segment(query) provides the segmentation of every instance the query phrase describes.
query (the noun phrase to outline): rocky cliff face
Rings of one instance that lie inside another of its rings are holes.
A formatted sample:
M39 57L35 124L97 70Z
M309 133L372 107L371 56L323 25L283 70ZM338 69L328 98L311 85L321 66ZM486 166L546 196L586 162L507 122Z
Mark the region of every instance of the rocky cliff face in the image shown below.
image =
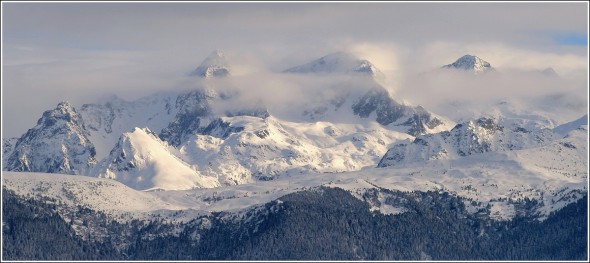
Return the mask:
M217 94L211 91L205 90L194 90L177 97L175 106L178 110L178 112L172 121L160 133L160 138L170 143L171 145L176 146L180 145L189 136L200 132L205 128L208 123L208 118L211 117L212 113L210 102L217 97Z
M427 133L428 129L433 129L443 124L443 121L433 115L420 106L415 107L401 104L394 100L385 89L379 87L371 90L358 99L352 106L354 114L362 118L368 118L374 111L377 122L385 126L393 123L394 125L408 127L407 133L414 136Z
M94 146L88 138L89 134L81 117L76 111L73 106L66 102L61 102L55 109L44 112L42 117L38 121L36 126L29 130L20 138L16 142L12 151L5 162L4 170L18 171L41 172L75 174L83 174L97 162L95 158L96 152Z
M448 126L438 117L421 107L398 103L375 78L380 71L369 62L344 53L335 53L287 71L302 74L334 74L327 77L347 86L344 91L338 86L330 96L319 98L320 108L303 107L292 110L316 116L332 112L335 116L308 121L294 122L272 115L262 101L243 101L240 97L244 91L231 85L215 85L210 80L195 80L201 84L184 91L164 91L132 101L126 101L116 97L109 97L95 104L85 104L77 111L67 103L60 104L57 109L46 112L37 125L21 138L15 141L5 140L5 170L84 174L112 178L138 189L156 188L174 190L248 183L254 180L270 180L281 176L314 172L339 172L357 170L375 164L396 140L440 130ZM215 52L204 60L195 74L206 78L224 75L215 73L222 68L229 72L229 63L220 52ZM169 180L179 180L177 185Z
M496 120L486 117L456 125L452 130L433 134L422 135L417 137L412 141L407 140L396 144L391 148L388 151L379 163L377 167L384 167L427 160L444 159L452 159L479 153L494 151L499 151L518 150L538 146L557 138L554 132L548 129L540 129L532 131L526 129L514 123L505 125L499 124Z
M319 119L328 112L347 110L346 107L351 107L353 115L363 118L373 118L380 124L386 126L390 125L399 127L409 134L414 136L427 133L444 124L443 120L435 116L420 106L405 105L395 100L381 84L377 81L382 73L372 64L368 61L343 52L338 52L323 57L305 64L288 69L283 72L287 73L308 74L324 74L346 75L350 77L356 77L357 84L364 86L358 90L367 90L362 93L352 94L338 92L331 98L327 99L324 103L306 110L302 113L312 120Z

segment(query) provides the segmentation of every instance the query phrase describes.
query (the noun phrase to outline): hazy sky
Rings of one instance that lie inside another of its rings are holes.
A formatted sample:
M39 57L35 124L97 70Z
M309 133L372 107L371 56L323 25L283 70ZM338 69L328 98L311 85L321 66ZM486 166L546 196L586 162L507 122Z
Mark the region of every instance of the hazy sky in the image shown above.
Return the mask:
M452 62L464 54L476 55L490 62L495 68L511 68L521 70L538 70L551 66L563 77L586 78L588 43L588 4L584 2L567 3L284 3L17 3L2 2L2 137L19 136L34 125L44 110L54 108L60 100L68 100L76 106L91 102L104 93L115 93L127 99L134 99L154 91L172 88L214 50L219 48L234 57L244 70L280 71L336 51L348 51L368 59L384 72L427 71Z

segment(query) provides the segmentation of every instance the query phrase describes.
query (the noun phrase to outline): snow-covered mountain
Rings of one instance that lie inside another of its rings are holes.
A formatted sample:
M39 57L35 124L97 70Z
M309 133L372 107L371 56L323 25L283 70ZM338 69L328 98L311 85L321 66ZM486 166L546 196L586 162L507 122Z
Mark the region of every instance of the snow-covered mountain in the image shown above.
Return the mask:
M450 124L441 117L429 112L422 107L403 104L395 100L384 87L375 80L376 75L382 73L369 62L347 53L340 52L328 55L303 65L285 70L286 73L296 73L305 75L322 73L323 75L330 74L356 73L351 75L359 77L355 79L347 79L347 83L336 84L336 91L333 95L305 108L303 115L307 116L310 121L323 121L334 122L333 116L354 115L362 119L370 118L382 125L414 136L437 131L444 129ZM371 78L363 78L369 76Z
M440 159L454 159L470 155L494 151L502 151L517 150L541 146L550 142L557 137L551 129L539 129L529 130L519 123L506 121L501 123L494 119L482 117L476 120L458 124L451 130L438 133L418 136L412 141L408 140L396 144L389 150L379 163L378 167L396 166L401 164Z
M207 176L217 176L223 185L237 185L260 180L269 180L284 176L302 174L312 172L327 173L351 171L374 165L392 142L397 140L412 137L406 134L389 130L377 124L369 127L347 124L335 124L326 122L306 123L298 123L281 120L274 117L262 118L247 116L238 116L234 117L223 117L211 123L203 133L194 135L192 139L183 144L178 148L183 159L196 166L200 173Z
M382 74L372 63L367 60L358 58L350 53L342 52L336 52L322 57L305 64L284 70L285 73L304 73L327 74L339 73L342 74L348 74L352 73L362 75L371 76L375 76Z
M174 155L175 150L166 143L160 140L155 133L146 128L135 128L132 132L124 133L117 144L110 153L97 167L97 171L98 177L110 178L123 183L135 189L144 190L156 189L169 190L182 190L196 188L208 188L220 186L216 177L209 177L203 176L189 165Z
M465 206L473 213L488 209L492 217L499 220L508 220L519 214L518 201L527 198L538 202L531 212L536 213L540 219L587 194L588 162L588 150L587 146L588 126L583 125L569 132L567 138L558 138L541 146L519 150L490 152L475 154L456 159L433 160L409 164L403 167L369 168L360 171L322 174L308 173L295 176L284 176L271 181L260 181L228 187L191 189L180 191L138 191L118 182L102 178L11 172L3 172L3 185L21 195L28 195L49 197L73 207L79 205L105 212L117 218L132 212L135 218L152 218L159 216L188 222L201 214L220 211L239 213L251 207L271 201L290 193L320 186L337 187L349 191L363 201L367 190L437 191L465 197ZM383 200L388 198L381 193L377 196L384 202L371 202L372 209L387 213L403 213L404 211Z
M259 118L267 118L270 114L264 105L253 105L233 106L232 109L227 109L220 111L215 109L215 104L224 103L232 103L233 98L241 95L238 90L217 90L207 87L202 87L181 93L176 97L174 107L175 115L164 128L161 129L159 135L161 139L166 141L176 147L190 139L192 135L206 133L208 128L211 123L217 121L219 117L232 116L251 116Z
M80 107L79 114L85 122L87 130L90 135L89 138L95 146L98 160L105 158L118 141L120 137L123 133L132 131L136 127L148 127L152 130L156 131L160 131L168 125L174 117L178 110L175 102L179 92L161 92L156 94L138 99L134 101L126 101L115 96L107 97L94 104L85 104Z
M224 54L220 51L216 50L209 55L190 75L192 76L196 76L204 78L215 78L224 77L230 75L230 67L228 62Z
M16 195L51 204L51 212L83 240L92 240L92 248L113 244L119 248L149 245L169 250L168 240L188 244L184 249L200 252L191 242L209 241L204 233L222 233L219 243L230 239L239 248L245 234L256 237L273 232L264 226L279 219L286 226L293 222L309 224L305 217L277 217L276 211L292 204L303 204L299 210L281 210L294 216L316 204L313 216L337 208L320 217L341 219L343 209L350 210L350 202L335 202L341 195L308 197L329 187L343 189L364 203L353 209L364 209L363 218L380 218L380 222L401 222L411 227L427 208L435 213L426 214L429 222L452 222L456 234L478 241L503 240L504 233L519 233L523 221L535 228L549 221L568 222L553 213L588 195L588 114L577 119L588 104L575 87L546 94L479 100L466 93L457 101L455 93L446 89L461 81L490 81L493 88L500 74L472 74L494 71L491 64L469 54L436 71L452 85L440 85L442 93L452 94L451 99L440 99L431 92L417 91L444 106L436 108L436 102L425 107L410 104L378 80L382 72L368 61L343 52L335 53L276 74L262 74L261 85L253 89L249 79L231 72L231 62L219 51L214 51L194 70L184 89L166 90L131 101L112 96L76 108L65 101L43 113L37 124L19 138L2 138L2 186ZM275 84L293 88L301 98L274 98ZM531 70L525 72L551 84L561 78L543 77ZM289 203L287 194L300 192L301 203ZM519 221L505 222L512 232L493 232L504 227L501 221L519 217ZM2 227L10 232L19 223L18 218ZM143 253L126 253L127 258L142 258ZM263 98L252 98L260 92L269 93ZM246 232L232 226L247 225ZM26 207L38 206L38 202L28 202ZM199 231L208 228L221 230L216 232ZM45 220L26 212L37 221ZM378 213L402 216L387 217ZM478 87L467 82L461 85Z
M292 174L338 172L357 170L374 165L396 140L410 138L415 135L446 130L450 123L418 106L404 105L394 100L383 86L372 79L379 71L369 62L345 53L334 53L291 71L302 74L315 73L329 73L349 87L335 91L331 100L319 102L326 110L313 106L294 110L308 114L303 120L292 122L273 116L263 103L236 104L244 91L228 82L223 86L204 82L191 89L161 92L132 101L126 101L116 97L107 97L95 104L83 104L78 112L68 104L72 121L43 125L34 129L74 129L82 145L89 145L93 157L85 162L77 160L79 150L73 151L77 156L66 158L63 170L42 166L31 169L27 168L29 155L20 159L23 145L20 141L35 141L45 149L54 149L55 135L43 136L32 133L20 139L14 145L5 140L5 151L15 157L9 158L4 170L21 171L81 173L114 179L136 189L152 189L181 190L196 187L212 187L247 183L259 180L267 180ZM205 78L225 76L230 64L220 51L215 51L203 61L195 72L201 72ZM55 157L38 155L37 159L61 160ZM18 165L21 159L25 160L22 169ZM75 168L68 168L71 162Z
M490 63L476 56L472 55L465 55L450 64L445 65L441 68L452 69L458 69L475 73L475 74L480 73L486 72L495 71L495 70Z
M391 130L407 133L413 136L445 130L452 127L453 122L443 117L428 111L420 106L416 106L400 103L393 98L385 88L370 80L368 81L373 83L367 87L365 91L361 93L355 92L346 92L337 94L322 101L310 102L302 113L303 119L307 121L321 121L337 123L345 120L348 122L375 122Z
M15 138L3 138L2 141L2 149L3 163L6 163L8 157L13 150L15 145L19 138L13 137Z
M208 123L214 118L210 103L215 99L219 97L217 93L210 89L199 89L180 94L176 99L175 108L177 109L177 113L168 125L162 129L159 136L164 140L175 146L179 145L186 140L188 136L199 132L206 127Z
M370 90L361 97L355 101L352 107L354 114L362 118L368 118L374 116L376 121L380 124L386 126L388 125L404 127L406 132L411 135L415 136L432 132L445 127L449 122L445 123L440 116L437 116L429 112L420 106L414 106L402 104L393 99L383 87L377 87Z
M375 187L358 181L359 177L371 178L382 185L406 185L408 190L416 188L428 190L441 184L448 190L468 186L436 177L441 173L437 164L448 170L450 165L459 165L457 172L484 174L491 170L498 172L511 168L526 176L542 168L542 176L555 176L553 172L572 173L566 165L575 166L576 175L586 165L580 157L584 131L577 128L587 123L587 116L571 124L553 129L553 121L533 113L505 114L512 111L490 111L488 115L456 125L446 117L433 113L422 107L400 103L375 78L380 72L369 62L345 53L336 53L288 70L279 76L311 78L322 77L333 80L324 96L312 96L305 106L290 109L294 114L299 113L300 119L284 118L262 103L236 104L245 91L238 86L218 86L232 77L229 73L229 63L220 52L215 52L202 62L194 75L209 78L225 76L223 80L198 80L196 86L185 90L164 91L130 102L111 96L93 104L84 104L77 110L67 103L60 103L56 109L46 112L35 127L19 138L3 140L4 170L34 172L82 174L116 180L136 190L166 190L152 192L168 203L180 202L175 207L196 208L186 204L192 202L178 195L188 193L217 198L215 192L238 192L231 198L259 195L258 190L271 192L266 198L275 198L290 191L283 186L287 182L300 180L302 187L321 185L330 180L345 180L338 187L358 186ZM492 67L474 57L472 63L459 60L453 68L466 68L479 72ZM538 160L558 156L568 153L563 164L555 162L548 168ZM419 180L409 175L419 173L425 165L432 174L429 179ZM244 207L244 202L237 205L228 201L218 207ZM486 159L502 162L498 167L490 165ZM502 181L489 175L485 179ZM524 185L528 179L516 180ZM371 169L377 165L387 169ZM482 182L469 176L474 183ZM501 107L515 106L507 103ZM200 210L207 206L198 204Z
M553 129L554 132L562 136L567 136L567 134L574 130L578 129L579 127L584 125L588 125L588 114L586 114L578 119L558 126Z
M10 141L8 141L7 148L3 149L3 154L7 155L3 170L18 171L76 174L83 174L96 163L96 152L93 144L89 139L90 135L80 114L75 110L73 106L66 102L60 102L54 110L45 111L42 116L38 121L36 126L29 130L10 147Z

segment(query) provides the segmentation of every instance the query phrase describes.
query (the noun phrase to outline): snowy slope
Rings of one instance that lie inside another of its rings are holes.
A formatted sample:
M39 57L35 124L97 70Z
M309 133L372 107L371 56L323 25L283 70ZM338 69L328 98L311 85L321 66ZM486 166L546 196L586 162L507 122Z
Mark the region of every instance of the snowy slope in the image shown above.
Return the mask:
M382 167L393 166L408 163L439 159L454 159L469 155L495 151L501 151L516 150L540 146L553 140L556 136L550 129L535 129L529 130L519 123L513 121L500 122L497 120L482 117L476 120L459 124L451 130L438 133L419 136L412 141L408 140L403 142L398 143L390 149L379 163L377 167Z
M114 210L132 211L133 202L125 203L126 194L132 196L139 207L149 207L150 201L159 205L141 210L156 213L161 209L192 209L196 211L214 211L237 210L272 200L293 191L324 185L346 188L362 196L363 191L380 187L403 190L423 190L440 189L492 204L499 218L508 218L519 211L504 198L518 199L527 196L544 200L545 205L541 212L553 211L569 201L566 196L584 188L587 178L587 126L579 128L588 117L552 130L555 126L580 116L578 106L566 107L571 100L548 96L530 103L525 100L506 100L493 105L478 105L479 101L454 104L443 101L455 108L435 114L422 107L398 102L374 77L379 71L367 61L345 54L333 54L287 71L315 79L319 76L334 80L330 86L317 89L319 96L310 95L307 105L288 109L300 118L284 118L262 104L219 107L221 103L230 104L241 95L239 87L221 87L209 84L230 79L228 61L215 52L199 66L202 77L228 76L222 79L195 80L199 84L189 90L161 92L133 101L126 101L113 97L75 109L70 105L61 104L41 119L39 124L18 140L3 140L4 164L13 164L4 170L53 172L74 173L111 178L128 186L112 181L113 189L122 187L120 196L110 190L92 198L78 198L71 201L107 209L103 202L121 202L126 204ZM47 181L54 189L71 188L71 184L81 184L78 194L85 196L96 195L89 180L109 181L102 178L82 179L56 175L55 180L29 173L3 173L3 181L19 184L18 192L23 194L36 192L65 199L73 198L65 192L42 191ZM457 62L457 67L486 71L486 63L475 59ZM372 169L386 153L389 158L386 168ZM396 207L373 207L385 212L400 212ZM466 116L461 125L454 126L458 116ZM33 162L39 169L20 169ZM47 164L46 159L59 162L57 166ZM393 147L400 158L387 151ZM291 78L297 74L280 74ZM486 74L471 77L490 77Z
M272 116L265 106L260 104L233 105L229 107L220 106L238 101L242 91L228 82L221 82L214 85L206 81L188 90L161 92L132 101L126 101L113 96L105 98L95 104L83 104L79 111L85 126L79 128L89 142L95 146L96 158L101 163L97 167L87 166L93 168L91 175L115 179L137 189L189 189L195 187L214 187L220 184L231 185L271 179L286 175L313 172L323 173L351 171L374 165L392 143L399 139L413 138L409 134L413 135L444 130L451 126L444 118L433 114L420 107L401 104L392 99L388 92L372 78L348 76L353 71L373 74L379 72L369 62L344 53L331 54L311 64L311 69L326 73L342 73L341 80L332 92L336 96L315 102L331 108L319 113L316 105L296 110L305 113L304 118L297 121L288 121ZM215 52L201 63L202 72L214 74L218 66L227 69L229 64L221 52ZM309 72L300 67L299 73ZM49 145L54 146L50 141L43 141ZM147 127L147 131L135 127ZM330 69L320 69L325 66Z
M489 100L485 99L458 100L437 102L429 105L432 110L446 117L459 123L478 118L483 117L498 119L500 118L525 120L538 127L552 129L559 125L569 122L587 113L587 96L569 92L559 93L560 94L541 95L533 94L526 96L503 98Z
M357 170L367 166L373 166L391 143L397 140L411 137L406 134L389 131L377 124L366 127L360 125L342 124L335 124L323 122L309 123L295 123L281 120L271 116L265 119L247 116L223 117L217 127L211 127L210 135L195 135L192 140L182 145L179 149L183 157L187 162L195 164L203 175L218 176L221 183L229 185L248 183L256 179L263 180L274 179L281 176L307 173L312 172L329 173Z
M215 105L226 104L233 102L234 97L239 96L240 92L231 87L225 88L216 87L214 88L205 86L200 88L194 89L181 93L176 97L175 110L176 114L162 130L159 134L160 138L177 147L188 140L194 135L204 133L212 123L217 121L220 117L227 116L252 116L262 118L267 118L269 114L264 105L235 105L230 109L216 108Z
M524 212L519 206L519 200L529 199L539 201L540 205L535 210L540 219L581 197L583 193L587 193L588 173L588 150L587 146L588 126L570 132L568 137L556 140L539 147L503 152L488 152L450 160L435 160L405 165L404 167L369 168L361 171L318 175L314 173L280 177L274 180L208 189L196 189L180 191L159 191L143 192L134 190L120 183L98 178L48 174L3 172L3 185L21 195L41 195L55 198L71 204L78 204L118 215L134 211L142 211L135 217L143 217L158 214L189 220L196 215L213 211L239 211L258 204L262 204L292 192L316 187L322 185L347 189L360 198L368 190L382 188L405 191L426 191L430 190L443 191L467 198L466 205L474 212L489 205L492 217L502 221ZM398 207L381 204L372 208L385 213L403 213ZM184 210L180 213L172 213L167 210ZM387 197L381 192L380 198ZM471 201L480 202L476 206Z
M343 118L347 121L354 121L354 117L362 119L370 119L393 130L405 132L413 136L447 129L451 123L445 118L432 113L420 106L416 106L400 103L393 98L384 86L375 80L377 70L373 65L366 61L349 54L340 52L328 55L300 66L285 70L286 73L297 73L302 76L314 76L320 73L324 76L331 75L335 78L339 78L343 81L332 83L326 87L321 87L317 94L310 96L310 103L304 106L303 114L307 121L314 121L341 122Z
M89 139L89 134L86 129L83 119L77 112L72 105L66 102L60 102L54 110L45 111L42 116L38 121L36 126L29 130L20 138L16 142L7 156L4 165L3 170L76 174L83 174L96 163L96 152L93 144Z
M148 127L155 132L164 140L175 146L179 145L190 135L202 132L210 122L221 116L229 115L236 116L244 115L263 116L268 116L268 112L264 108L238 107L234 112L215 112L212 105L231 98L231 94L227 94L227 90L217 90L204 86L199 86L188 90L163 92L156 93L133 101L126 101L116 97L110 97L96 104L85 104L81 107L80 114L84 119L90 135L89 139L97 146L97 159L101 159L107 156L109 152L115 145L123 133L132 131L136 127Z
M163 209L182 209L186 207L164 202L159 198L153 195L148 192L138 191L128 187L121 183L108 179L83 176L79 176L39 173L7 172L2 173L3 186L16 192L23 195L41 196L50 197L62 202L68 206L82 205L99 211L103 211L113 215L118 215L130 212L139 213Z
M350 100L343 119L337 119L335 124L324 122L301 122L293 123L274 118L270 123L277 127L289 127L286 129L276 130L274 134L284 134L284 138L272 137L255 146L272 150L241 150L236 141L249 141L257 130L242 131L241 126L229 127L226 120L237 120L243 126L255 127L269 117L268 110L247 108L230 112L215 112L211 105L229 97L209 88L204 88L181 92L160 93L131 102L112 97L99 104L86 104L82 106L81 115L87 123L88 138L97 146L97 156L102 160L101 165L94 170L102 176L119 180L139 189L158 187L151 183L141 184L128 178L138 178L138 173L148 177L146 167L141 168L141 172L134 170L131 176L122 167L107 169L118 158L108 153L121 151L117 144L121 138L121 134L129 133L138 125L146 123L150 130L157 131L161 129L159 137L178 149L208 136L217 137L208 139L206 151L200 149L183 156L172 147L164 148L169 153L164 156L176 156L184 160L185 165L201 174L221 178L221 182L227 184L236 184L249 182L255 179L269 179L281 175L314 171L321 172L338 172L356 170L366 166L373 166L385 152L388 146L396 140L411 137L396 131L407 132L407 128L387 127L366 119L354 117ZM164 186L165 189L185 189L186 184ZM299 132L301 127L315 127L319 125L323 127L306 129L314 135ZM225 155L219 154L222 149L231 149L237 154ZM156 161L160 156L151 156L153 162L168 163L168 161ZM212 184L196 184L197 187L210 187ZM234 137L241 139L228 138L233 133L237 133ZM301 141L300 145L290 143ZM249 118L244 116L257 116Z
M79 112L87 124L90 135L90 139L97 147L97 156L98 160L105 158L118 141L121 134L132 131L135 127L148 127L174 146L179 144L187 134L197 133L218 115L223 115L227 112L214 112L211 106L221 100L230 98L234 90L226 89L215 90L202 83L197 83L183 90L161 91L133 101L126 101L114 96L105 98L95 104L83 104ZM215 51L204 60L196 71L203 70L204 77L218 77L221 71L229 68L229 63L221 51ZM237 115L250 113L248 107L244 112L232 113ZM265 114L260 112L254 112L254 114Z
M9 156L10 156L13 150L15 145L19 138L13 137L15 138L3 138L2 141L2 153L3 161L2 159L3 164L7 162L8 155Z
M182 190L196 188L209 188L219 186L218 180L214 177L203 176L194 169L171 153L175 150L167 145L168 144L160 140L155 133L146 128L135 128L132 132L124 133L115 147L110 153L108 157L99 164L96 171L99 177L113 179L123 183L128 186L140 190L158 189L167 190Z
M415 136L421 134L437 132L452 128L454 123L446 118L428 111L422 107L400 103L390 96L387 90L372 80L367 80L362 83L351 81L347 83L338 83L332 87L327 87L321 91L331 95L319 94L304 105L300 118L291 118L301 122L309 122L320 121L334 123L354 123L363 124L375 122L390 130L409 134Z
M95 146L98 160L105 158L118 141L120 137L123 133L132 131L136 127L150 127L150 130L159 131L166 127L172 120L176 114L177 110L176 102L179 92L161 92L132 101L126 101L114 96L106 98L95 104L86 104L82 105L79 111L86 124L87 130L90 135L89 139Z
M570 132L577 129L581 126L586 125L588 125L588 114L586 114L578 119L558 126L553 129L554 132L562 136L565 136Z
M490 63L476 56L470 55L465 55L450 64L445 65L441 68L451 69L455 69L467 71L472 72L476 74L486 72L496 71L495 70Z

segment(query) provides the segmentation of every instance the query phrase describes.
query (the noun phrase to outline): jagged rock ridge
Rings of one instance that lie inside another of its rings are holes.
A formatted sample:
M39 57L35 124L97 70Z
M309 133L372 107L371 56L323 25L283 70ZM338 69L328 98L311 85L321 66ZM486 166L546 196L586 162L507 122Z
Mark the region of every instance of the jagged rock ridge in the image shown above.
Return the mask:
M391 148L387 152L379 163L377 167L385 167L408 163L440 159L453 159L475 154L493 151L499 151L518 150L542 145L558 137L551 129L528 130L516 124L509 124L505 126L490 118L483 117L476 120L470 121L456 125L452 130L438 133L418 136L412 141L408 140L397 143Z
M42 116L38 121L36 126L29 130L20 138L16 142L13 149L7 159L3 169L13 171L38 172L75 174L83 174L97 162L95 158L96 152L94 146L89 139L89 134L83 120L72 105L66 102L60 102L54 110L45 111Z

